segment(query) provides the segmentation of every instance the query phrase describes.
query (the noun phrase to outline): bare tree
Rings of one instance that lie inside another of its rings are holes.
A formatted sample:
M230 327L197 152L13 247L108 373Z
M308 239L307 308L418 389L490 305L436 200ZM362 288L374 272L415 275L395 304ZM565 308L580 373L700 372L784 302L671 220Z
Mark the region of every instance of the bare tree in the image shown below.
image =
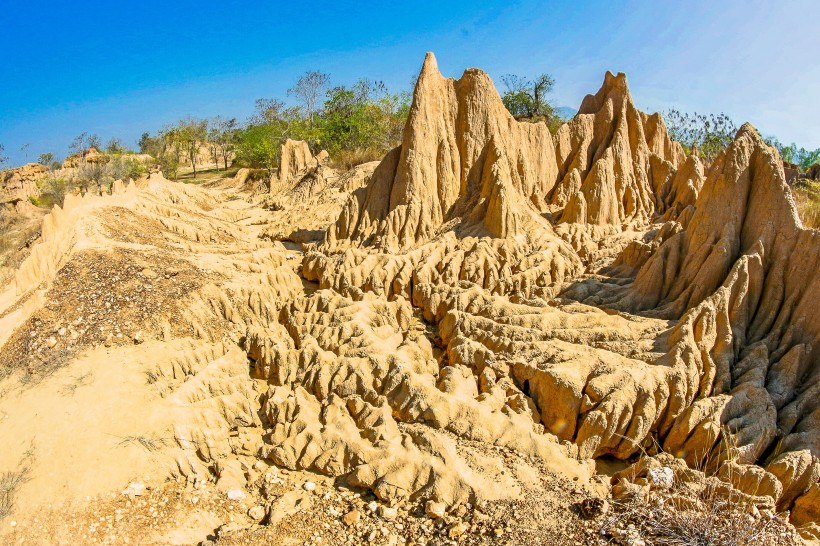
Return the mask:
M90 134L87 139L87 149L94 148L99 151L102 148L102 144L100 138L97 134Z
M9 158L4 154L4 149L5 151L4 145L0 143L0 167L4 166L8 161Z
M327 88L327 86L331 75L317 71L308 71L299 79L294 87L288 90L288 96L293 96L303 103L309 120L312 126L314 116L317 111L317 104L319 97L323 95Z
M85 164L86 157L91 148L98 150L102 148L101 142L99 136L95 134L91 134L84 132L73 139L73 140L69 145L69 149L72 153L72 155L79 155L81 164Z
M27 152L28 149L30 145L29 143L24 143L20 148L21 153L23 153L25 158L26 163L28 163Z
M261 124L262 123L273 123L282 117L282 113L285 109L285 103L278 99L269 99L261 98L256 100L256 112L252 119L253 123Z
M222 119L219 115L208 122L207 141L208 148L211 158L215 165L217 170L219 169L220 150L219 145L220 135L220 131L219 127Z

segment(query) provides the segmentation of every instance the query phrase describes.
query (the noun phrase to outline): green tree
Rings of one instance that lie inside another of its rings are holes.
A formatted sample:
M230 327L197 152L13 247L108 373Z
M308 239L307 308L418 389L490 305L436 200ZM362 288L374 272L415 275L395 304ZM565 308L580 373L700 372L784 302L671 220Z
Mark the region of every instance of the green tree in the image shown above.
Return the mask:
M403 117L400 97L389 94L383 82L372 82L362 79L350 88L343 86L336 87L328 91L322 114L323 146L331 152L347 149L373 149L384 150L395 144L394 140L396 135L394 117Z
M114 137L112 137L108 142L105 147L105 151L110 154L123 154L129 151L121 139Z
M554 80L549 74L542 74L533 81L516 75L509 74L501 77L506 89L502 96L502 100L509 111L516 117L529 118L553 114L553 108L546 99L546 95L554 88Z
M763 139L767 144L776 148L779 152L783 160L790 163L797 164L801 170L806 170L813 165L820 162L820 148L813 150L808 150L803 147L798 148L797 144L793 143L789 145L785 145L775 137L770 136Z
M218 142L220 138L218 124L221 118L217 117L209 121L207 125L207 135L206 140L209 153L211 159L215 165L217 170L219 169L219 160L221 156Z
M54 154L50 152L45 152L47 153L40 154L38 158L38 163L45 166L49 166L53 163L54 159Z
M237 159L251 167L265 169L271 175L278 164L283 135L279 130L281 126L265 123L267 124L250 124L239 132L237 147Z
M138 146L141 154L145 154L150 155L155 158L158 158L162 151L163 147L162 139L158 136L151 136L149 132L144 132L138 141Z
M179 122L177 135L181 148L191 165L193 173L193 177L196 178L196 160L198 156L201 145L206 141L207 135L207 121L194 118L188 118Z
M561 125L562 121L555 111L554 106L545 98L553 90L555 82L553 77L548 74L541 74L531 81L525 77L509 74L501 77L505 90L502 96L502 101L507 109L516 119L531 121L544 121L553 132Z
M222 158L225 171L228 167L228 160L233 153L237 139L237 134L239 127L236 118L225 119L218 116L214 121L214 125L216 142L219 155Z

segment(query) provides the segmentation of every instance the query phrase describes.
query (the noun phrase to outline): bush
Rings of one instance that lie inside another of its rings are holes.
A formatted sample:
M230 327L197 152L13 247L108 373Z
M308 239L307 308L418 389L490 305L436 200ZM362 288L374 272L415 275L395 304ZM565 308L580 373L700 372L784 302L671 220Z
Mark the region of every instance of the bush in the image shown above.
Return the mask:
M125 155L115 156L106 166L104 175L114 180L121 180L126 181L130 179L134 180L148 173L148 166L145 161Z

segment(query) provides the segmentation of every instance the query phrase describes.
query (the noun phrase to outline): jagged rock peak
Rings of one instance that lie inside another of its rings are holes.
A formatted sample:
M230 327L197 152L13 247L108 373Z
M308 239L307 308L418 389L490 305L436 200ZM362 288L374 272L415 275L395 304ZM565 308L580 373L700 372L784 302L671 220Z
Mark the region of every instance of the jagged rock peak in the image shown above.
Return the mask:
M601 110L607 99L612 100L615 104L620 106L625 103L632 103L632 99L630 93L628 84L626 74L620 72L615 76L611 71L607 71L605 75L603 84L597 93L593 95L586 95L582 102L578 112L580 114L593 114Z
M686 158L681 145L672 141L659 114L648 115L638 110L633 103L624 74L607 72L602 86L596 94L585 97L578 114L566 124L560 127L555 136L555 151L559 168L558 183L550 196L550 204L561 223L606 226L643 226L667 209L664 197L657 195L657 188L663 187L669 177Z
M478 69L467 69L460 79L445 78L439 73L434 55L428 52L418 79L400 150L386 156L367 189L353 197L328 235L328 243L346 239L355 245L378 243L378 247L395 250L405 249L435 237L447 222L457 221L461 235L507 237L525 225L536 224L549 232L552 228L540 215L546 211L546 196L556 181L557 167L551 135L545 124L519 123L507 111L490 77ZM508 206L510 201L520 203L513 207Z

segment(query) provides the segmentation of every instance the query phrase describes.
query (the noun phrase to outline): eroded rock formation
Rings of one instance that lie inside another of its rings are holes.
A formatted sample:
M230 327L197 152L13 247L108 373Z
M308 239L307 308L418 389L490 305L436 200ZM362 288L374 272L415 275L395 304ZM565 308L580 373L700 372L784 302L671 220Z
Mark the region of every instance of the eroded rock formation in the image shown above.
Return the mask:
M529 417L548 434L575 444L581 457L611 456L626 458L655 443L697 467L707 462L715 472L730 463L739 465L737 488L762 490L782 508L808 504L794 501L811 491L819 476L818 358L813 346L820 337L818 261L820 250L817 231L804 229L797 218L779 157L748 124L741 128L731 146L708 166L670 140L659 115L645 115L633 106L624 76L608 74L599 93L586 97L577 116L551 136L544 125L519 123L506 113L487 75L470 69L458 80L442 78L429 54L421 72L401 147L387 155L364 188L355 192L322 243L308 250L302 267L306 277L356 299L369 292L381 297L409 299L439 331L447 366L466 371L478 397L498 379L533 405ZM606 313L570 300L610 309ZM583 278L585 270L607 275ZM549 301L563 289L561 303Z
M111 316L131 325L130 302L162 303L165 315L143 305L148 342L158 358L140 365L167 412L175 444L167 450L173 475L195 481L215 474L220 491L242 486L260 458L294 470L316 471L373 491L385 503L433 499L453 506L521 495L522 477L498 463L497 453L508 453L591 487L595 457L626 459L656 451L614 478L618 490L640 489L651 470L667 465L694 482L703 477L686 467L703 468L713 476L700 482L762 507L788 510L807 536L820 533L816 520L820 462L820 387L817 342L820 337L820 233L800 225L778 154L747 124L714 163L706 164L670 140L660 116L641 113L633 104L624 75L607 74L599 92L585 98L577 115L552 135L544 124L520 122L508 114L488 75L471 68L458 80L443 78L429 53L419 76L401 145L378 161L338 174L301 142L284 143L281 170L266 196L248 195L247 171L202 189L166 182L158 172L134 185L116 184L112 196L71 196L44 221L42 238L4 292L0 356L11 362L18 353L47 355L104 341L119 351L117 337L101 338L94 299L70 305L55 290L73 294L78 286L125 270L122 293L112 298ZM60 329L57 314L69 325L53 345L40 332ZM294 243L304 243L300 265Z

